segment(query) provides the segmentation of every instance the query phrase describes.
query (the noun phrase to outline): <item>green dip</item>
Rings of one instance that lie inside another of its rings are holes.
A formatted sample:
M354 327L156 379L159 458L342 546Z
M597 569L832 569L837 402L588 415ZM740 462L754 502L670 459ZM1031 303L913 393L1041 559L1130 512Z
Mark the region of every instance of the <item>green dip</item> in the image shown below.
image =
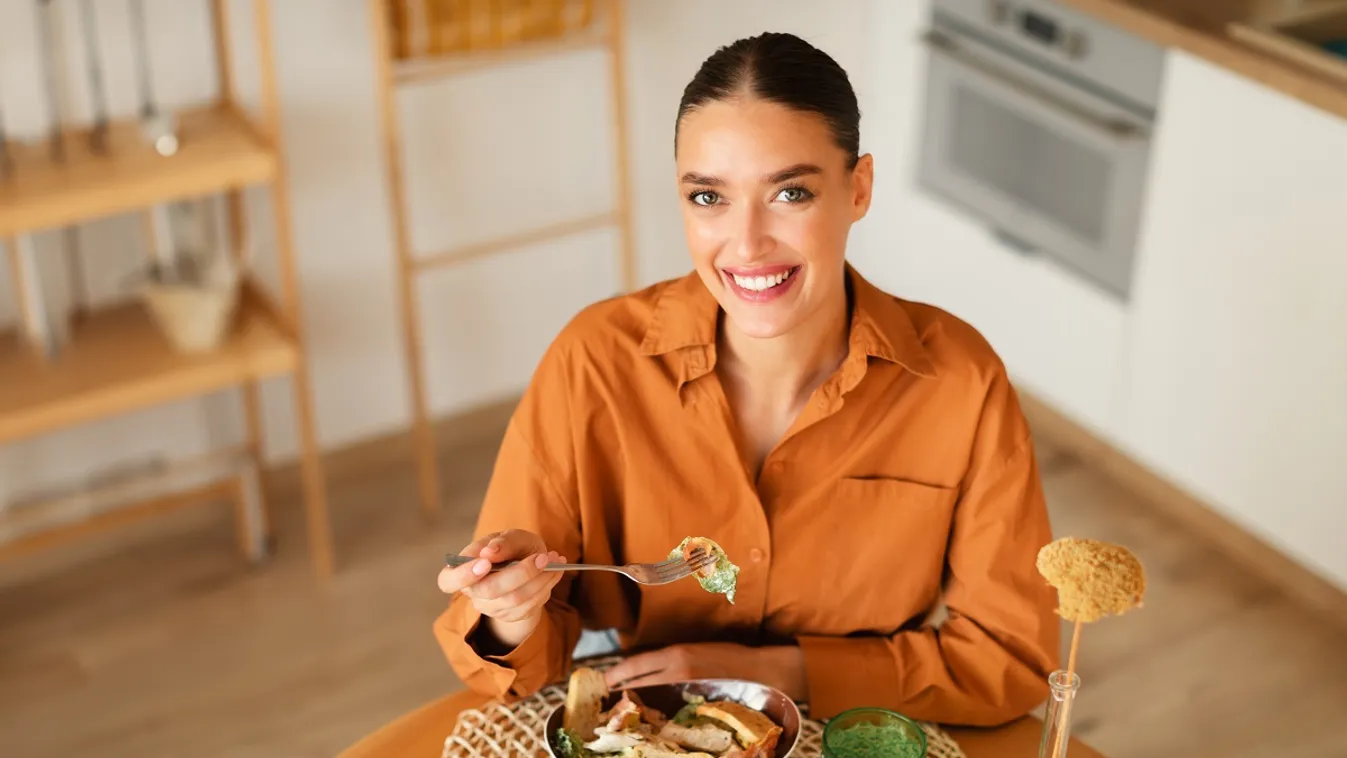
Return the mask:
M908 729L901 725L859 722L828 733L825 754L831 758L924 758L923 745L911 737Z
M696 574L697 579L705 591L724 594L732 605L735 598L739 568L729 560L724 550L712 540L701 537L687 537L669 554L670 560L684 557L695 547L700 546L710 551L716 559L714 571L710 575ZM691 549L688 543L693 543Z
M584 745L583 741L574 732L564 729L557 729L555 742L558 754L564 758L588 758L593 754Z

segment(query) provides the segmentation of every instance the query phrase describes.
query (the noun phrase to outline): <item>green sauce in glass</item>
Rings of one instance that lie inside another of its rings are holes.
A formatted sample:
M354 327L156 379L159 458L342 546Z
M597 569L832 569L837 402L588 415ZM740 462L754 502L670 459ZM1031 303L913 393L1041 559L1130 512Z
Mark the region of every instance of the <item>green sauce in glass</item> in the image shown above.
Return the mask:
M828 740L829 754L834 758L923 758L924 750L920 743L912 739L907 729L902 726L861 722L853 724L830 734Z
M669 555L670 559L685 558L689 550L689 545L705 547L716 559L713 572L709 575L696 574L696 579L707 592L725 594L729 603L733 604L735 599L740 568L731 562L722 548L711 539L687 537Z

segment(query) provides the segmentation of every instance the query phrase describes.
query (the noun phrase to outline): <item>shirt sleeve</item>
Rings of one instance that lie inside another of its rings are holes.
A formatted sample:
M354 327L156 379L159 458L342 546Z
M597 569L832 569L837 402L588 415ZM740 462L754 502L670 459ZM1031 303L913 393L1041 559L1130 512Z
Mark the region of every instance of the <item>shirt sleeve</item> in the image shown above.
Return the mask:
M569 383L561 350L554 345L544 357L510 421L500 447L475 531L475 538L509 529L523 529L540 535L549 549L558 551L574 562L581 559L581 532L575 485L573 446L571 438ZM505 655L481 655L472 642L483 619L465 596L456 595L434 623L434 634L451 667L471 690L507 703L529 695L567 674L582 625L577 611L568 600L574 574L567 572L554 589L539 626L518 646Z
M1047 697L1047 678L1059 663L1060 622L1055 613L1056 595L1036 571L1036 552L1052 539L1033 443L1010 384L1002 375L991 387L980 419L970 464L955 511L947 557L944 601L948 614L943 623L898 632L886 637L804 637L797 640L804 654L811 715L825 719L854 706L886 707L914 718L958 725L995 726L1025 715Z

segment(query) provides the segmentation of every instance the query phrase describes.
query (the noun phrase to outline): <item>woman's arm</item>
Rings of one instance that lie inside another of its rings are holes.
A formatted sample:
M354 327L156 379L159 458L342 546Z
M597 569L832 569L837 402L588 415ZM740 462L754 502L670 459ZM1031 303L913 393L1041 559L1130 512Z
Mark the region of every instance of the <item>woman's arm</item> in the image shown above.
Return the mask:
M804 637L797 641L803 650L811 713L826 718L854 706L886 706L916 718L969 725L997 725L1026 714L1048 695L1047 676L1058 666L1060 630L1055 593L1035 570L1036 552L1052 538L1032 441L1010 384L1002 375L992 384L981 418L970 465L955 512L948 552L944 601L949 615L940 626L901 631L889 637L854 638Z
M567 369L562 349L554 345L545 355L510 422L500 448L475 531L476 539L515 528L539 535L546 548L576 561L581 555L581 532L574 483L574 463ZM504 643L493 633L491 620L483 617L466 594L455 595L446 611L435 622L434 633L452 668L471 690L507 701L527 696L568 671L581 626L577 611L567 602L574 574L568 572L560 579L535 626L516 646ZM516 630L518 623L501 625Z

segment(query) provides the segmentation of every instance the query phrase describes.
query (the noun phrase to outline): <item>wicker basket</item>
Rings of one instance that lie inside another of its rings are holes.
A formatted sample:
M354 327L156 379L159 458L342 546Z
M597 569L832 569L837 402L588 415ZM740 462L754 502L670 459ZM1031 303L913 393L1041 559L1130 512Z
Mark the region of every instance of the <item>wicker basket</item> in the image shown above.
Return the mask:
M237 305L239 290L235 284L212 287L166 284L147 284L142 289L141 294L154 320L176 350L185 353L201 353L217 349L229 331Z
M519 43L559 37L589 28L594 22L595 0L385 0L389 13L392 51L397 60L408 60L462 53L503 49Z

